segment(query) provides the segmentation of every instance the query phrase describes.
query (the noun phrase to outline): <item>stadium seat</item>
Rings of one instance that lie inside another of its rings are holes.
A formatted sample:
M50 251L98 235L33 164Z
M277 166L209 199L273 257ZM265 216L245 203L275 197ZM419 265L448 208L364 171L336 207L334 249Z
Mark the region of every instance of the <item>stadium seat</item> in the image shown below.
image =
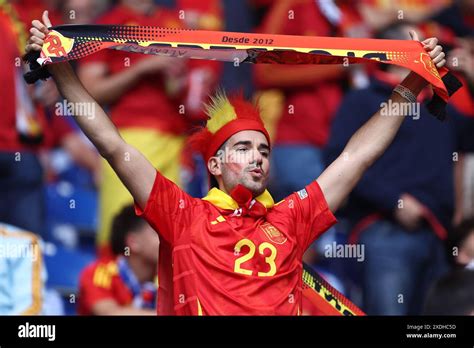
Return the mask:
M47 268L48 274L47 286L57 290L62 296L66 296L69 298L72 294L77 295L80 274L82 270L86 265L95 260L95 256L93 253L80 250L69 249L52 243L45 243L44 253L45 259L45 263Z

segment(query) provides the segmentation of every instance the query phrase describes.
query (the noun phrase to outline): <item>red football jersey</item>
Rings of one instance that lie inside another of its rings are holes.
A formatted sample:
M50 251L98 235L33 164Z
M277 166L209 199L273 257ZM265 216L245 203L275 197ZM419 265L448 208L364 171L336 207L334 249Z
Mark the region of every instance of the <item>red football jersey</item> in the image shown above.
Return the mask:
M157 172L154 185L146 206L143 210L136 204L137 215L143 215L161 237L159 272L158 314L197 315L296 315L301 313L302 301L302 256L309 245L322 233L335 223L336 219L329 209L318 183L314 181L304 189L289 196L276 205L267 191L255 199L267 208L266 215L258 217L235 215L239 205L228 195L214 187L204 199L193 198Z
M154 129L173 134L182 134L186 129L187 125L183 116L178 113L179 103L168 96L165 91L165 81L162 74L158 73L143 78L134 85L115 102L110 107L110 115L115 125L119 128L130 128L137 127ZM132 25L155 26L176 28L181 27L182 24L175 12L159 7L149 16L139 14L124 5L117 5L98 20L98 24L110 25L115 24ZM86 64L94 62L106 62L110 73L115 74L127 69L138 61L151 58L148 56L129 52L109 50L102 50L81 60L80 64Z
M39 147L32 144L26 144L20 140L19 132L17 129L17 118L21 110L28 112L28 106L31 102L32 109L31 120L35 120L41 130L48 129L43 108L31 101L28 93L22 93L22 89L17 86L18 78L27 91L22 75L23 71L14 64L8 62L15 62L19 61L23 53L24 44L21 39L23 34L26 40L26 25L15 18L15 11L11 14L0 6L0 33L2 33L2 48L0 52L0 86L2 86L2 92L0 100L0 109L2 113L0 119L0 150L13 152L26 150L31 151L37 151ZM19 9L19 5L14 8Z
M301 75L305 70L309 76L314 76L316 69L324 70L329 68L323 66L311 65L278 65L254 64L256 83L265 89L276 88L284 92L285 96L285 105L281 111L281 116L277 124L275 139L275 143L282 144L309 144L319 147L325 145L328 139L333 116L340 104L343 95L342 88L342 72L333 74L331 78L317 79L303 82L294 78L295 73ZM335 36L334 28L326 19L313 0L289 0L285 1L274 1L263 19L260 29L261 33L306 36ZM267 74L278 76L276 84ZM271 73L263 73L266 69L270 69ZM317 114L313 110L318 110Z
M96 302L106 299L113 299L120 305L124 306L131 305L133 300L133 295L120 276L116 260L99 260L86 267L80 276L78 312L81 315L92 315L92 308Z

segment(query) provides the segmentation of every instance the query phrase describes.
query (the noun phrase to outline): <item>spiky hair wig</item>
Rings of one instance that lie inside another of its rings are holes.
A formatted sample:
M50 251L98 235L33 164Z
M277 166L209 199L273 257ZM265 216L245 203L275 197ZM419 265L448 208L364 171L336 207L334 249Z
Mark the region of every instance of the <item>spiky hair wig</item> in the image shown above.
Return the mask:
M260 117L258 109L251 103L245 100L241 93L228 98L223 91L218 91L215 96L211 97L210 103L205 106L205 111L208 118L206 125L193 134L188 140L192 148L196 151L202 154L206 163L232 135L245 130L253 130L262 132L270 145L270 137Z

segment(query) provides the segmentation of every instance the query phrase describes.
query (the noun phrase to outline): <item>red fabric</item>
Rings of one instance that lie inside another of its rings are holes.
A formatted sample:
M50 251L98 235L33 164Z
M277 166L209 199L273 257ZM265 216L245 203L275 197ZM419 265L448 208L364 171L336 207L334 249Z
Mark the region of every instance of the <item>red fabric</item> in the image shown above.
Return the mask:
M48 127L45 130L45 140L43 145L42 143L42 147L48 149L56 147L61 146L62 141L70 134L74 133L74 129L72 127L64 117L55 115L51 117L51 121L48 123Z
M339 24L342 36L347 37L353 37L355 33L364 33L363 37L371 37L368 25L364 21L357 6L355 6L349 2L338 2L337 5L339 7L342 16L341 21Z
M241 215L245 216L246 215L251 216L257 218L262 217L266 215L267 211L266 207L261 203L253 199L252 192L242 185L238 184L230 193L230 195L238 204L241 210Z
M322 146L327 142L332 118L341 100L342 94L339 80L329 79L321 82L302 87L291 87L285 90L285 105L282 111L282 116L277 126L275 143L311 144L318 146ZM327 36L333 36L332 28L312 0L287 1L288 10L280 11L274 10L280 5L277 1L264 20L261 31L265 33L296 35ZM281 74L292 74L292 69L302 69L298 66L280 66L279 70ZM290 9L294 14L294 18L288 16ZM295 81L295 85L298 86L299 81ZM319 69L326 69L320 65Z
M186 130L186 124L184 118L178 113L179 107L178 103L173 101L165 93L165 82L161 74L157 74L142 79L133 87L125 93L111 107L110 114L115 125L120 128L131 127L141 127L154 129L175 134L180 134ZM175 28L182 26L174 11L159 8L150 16L141 15L124 6L118 5L98 21L99 24L145 25ZM104 50L80 60L82 65L92 62L106 62L111 75L129 68L124 64L129 58L130 66L142 59L150 59L145 55L113 50Z
M454 45L457 38L454 32L451 28L444 26L432 21L428 21L430 22L421 23L417 25L422 34L422 37L428 38L432 37L436 37L444 45Z
M270 137L268 133L261 122L253 120L243 119L237 119L230 122L217 131L212 138L211 143L207 151L205 159L206 164L210 157L214 156L222 144L233 135L241 131L248 130L254 130L259 131L263 133L267 139L267 140L270 145Z
M48 16L50 20L53 25L58 25L63 22L62 16L60 12L56 9L46 6L42 0L20 0L18 1L14 1L14 5L19 15L21 20L29 27L31 27L31 22L36 19L41 20L42 16L44 10L48 10Z
M236 95L228 99L234 109L237 119L230 121L219 129L216 133L212 134L206 127L202 127L197 131L188 139L188 143L193 150L201 154L206 162L210 159L209 158L215 155L224 142L232 136L240 131L249 130L261 131L265 136L269 145L271 144L269 135L260 117L258 109L251 103L245 100L242 95Z
M118 266L116 260L99 260L87 266L81 274L79 284L79 294L78 313L81 315L92 315L92 308L98 301L109 299L116 301L117 305L126 306L131 305L133 298L132 293L125 284L118 273Z
M348 238L348 242L351 244L356 244L359 240L361 233L365 231L368 227L377 221L383 218L383 216L379 213L372 213L361 219L354 227L350 232Z
M402 78L395 74L377 69L377 67L372 68L367 70L368 74L374 77L378 80L394 88L402 82ZM423 89L417 97L417 101L424 101L430 98L432 93L429 89Z
M315 305L313 301L306 296L303 296L302 303L302 315L313 316L320 316L327 315L323 309L319 308Z
M160 255L158 307L158 314L197 315L199 302L204 315L296 315L302 308L302 255L309 245L321 234L335 223L336 219L330 211L320 188L316 181L307 186L305 190L292 194L279 204L268 210L266 216L257 218L249 216L229 216L227 212L206 201L191 197L157 172L154 185L146 206L143 210L136 204L136 213L144 217L159 234L168 254L167 259ZM268 259L275 255L275 274L271 276L260 276L257 272L266 273L273 269ZM253 273L248 275L235 272L238 267ZM234 252L237 243L244 243L239 253ZM239 265L236 261L247 255L248 259ZM249 245L256 246L252 257L248 257L252 253Z
M177 8L187 10L191 10L198 11L202 13L215 15L217 17L222 17L222 8L220 0L203 1L189 0L177 0Z
M115 256L110 245L103 245L98 247L97 252L98 258L102 260L110 260L115 258Z
M15 60L21 57L18 47L16 36L13 30L11 18L0 10L0 31L2 34L2 48L0 52L0 85L2 88L2 94L0 100L0 109L2 114L0 118L0 151L36 150L36 147L25 145L19 141L19 135L16 126L16 108L15 85L15 69L17 69L14 64ZM39 122L43 130L45 127L45 119L43 110L38 107L36 111Z
M446 240L447 238L447 231L438 219L428 207L424 206L423 209L423 216L433 230L433 231L437 236L440 240Z

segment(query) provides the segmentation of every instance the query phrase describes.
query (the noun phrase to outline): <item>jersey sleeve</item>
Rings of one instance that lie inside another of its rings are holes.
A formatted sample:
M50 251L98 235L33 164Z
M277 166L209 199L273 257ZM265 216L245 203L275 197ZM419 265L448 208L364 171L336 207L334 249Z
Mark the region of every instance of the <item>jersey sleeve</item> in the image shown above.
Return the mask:
M172 245L188 230L192 222L192 212L197 200L193 198L157 171L155 181L151 192L147 202L143 210L135 201L135 210L137 215L144 217L151 226L158 232L159 236Z
M286 214L289 215L293 224L292 229L295 233L298 244L301 248L303 254L313 241L337 222L337 220L330 210L323 193L317 181L313 182L301 190L292 194L286 198L284 204L281 204L282 209L286 210Z

